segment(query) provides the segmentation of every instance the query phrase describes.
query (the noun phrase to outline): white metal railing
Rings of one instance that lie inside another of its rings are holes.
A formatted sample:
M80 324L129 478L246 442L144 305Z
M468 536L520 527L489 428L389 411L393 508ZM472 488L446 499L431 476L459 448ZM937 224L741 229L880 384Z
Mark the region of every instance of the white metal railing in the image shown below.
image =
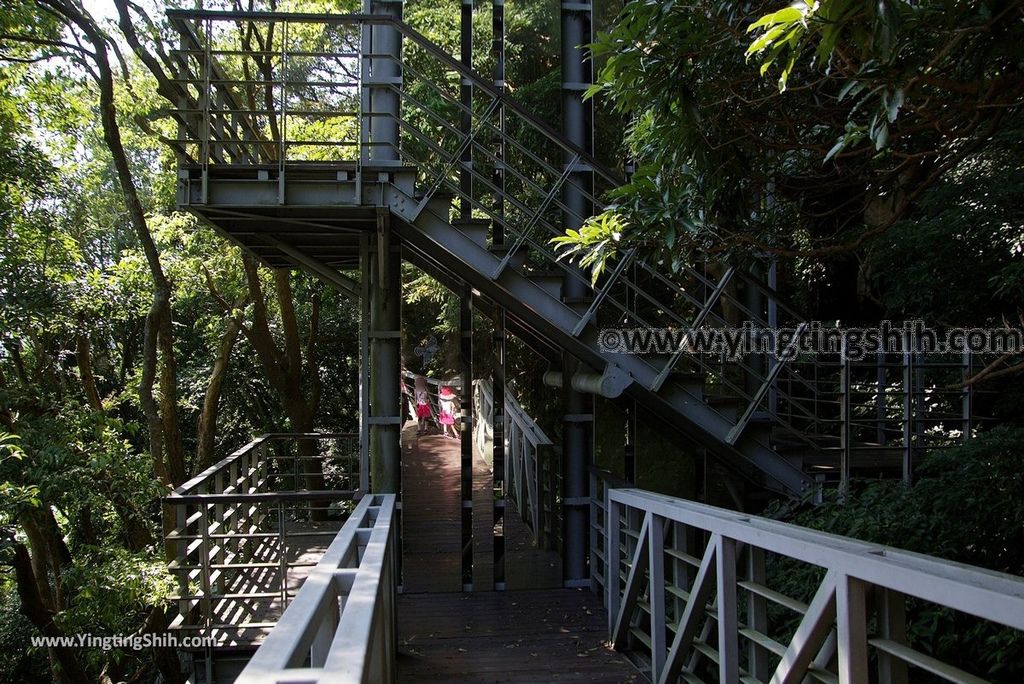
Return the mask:
M876 680L869 670L876 669L878 682L945 681L975 684L987 680L964 670L982 667L976 661L951 663L914 648L908 636L908 611L928 606L951 609L989 635L1001 629L1024 630L1024 579L1014 576L648 492L600 483L593 502L595 529L604 539L592 546L592 582L602 592L608 609L610 640L616 649L627 652L656 683L712 681L731 683L820 681L858 684ZM796 576L814 578L818 586L812 597L783 594L783 583ZM949 636L966 639L962 620L961 632Z
M236 681L240 684L343 684L361 682L391 682L395 681L397 547L396 495L392 494L366 495L303 584L299 592Z
M513 501L521 518L530 528L538 544L546 548L554 548L557 544L560 523L557 516L558 466L554 454L552 441L528 414L506 386L504 396L505 427L504 432L504 479L506 496ZM487 445L493 441L494 408L493 388L489 379L474 380L474 443L478 453L488 454Z

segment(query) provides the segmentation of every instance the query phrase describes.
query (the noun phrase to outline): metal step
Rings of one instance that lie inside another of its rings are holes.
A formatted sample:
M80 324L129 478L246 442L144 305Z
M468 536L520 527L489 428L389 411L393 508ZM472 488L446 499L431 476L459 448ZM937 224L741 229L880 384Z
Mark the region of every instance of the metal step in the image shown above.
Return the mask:
M545 271L529 270L524 273L529 279L543 289L554 298L561 298L564 281L564 274L557 271Z
M580 316L584 315L590 308L593 303L594 299L592 296L583 296L581 297L562 297L562 302Z
M475 219L457 219L452 222L453 226L473 239L475 243L482 247L486 247L491 225L490 219Z
M513 253L511 258L507 265L517 269L523 269L526 257L526 251L522 246ZM490 252L503 259L512 245L500 244L492 244L489 248Z
M732 397L716 396L712 396L705 399L708 405L715 409L719 413L730 421L735 423L746 404L743 400Z

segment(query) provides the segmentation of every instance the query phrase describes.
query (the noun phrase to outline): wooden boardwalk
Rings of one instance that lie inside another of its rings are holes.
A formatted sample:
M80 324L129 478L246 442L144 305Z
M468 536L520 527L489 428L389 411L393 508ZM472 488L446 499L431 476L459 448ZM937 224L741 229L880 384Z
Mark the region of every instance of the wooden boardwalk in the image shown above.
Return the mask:
M458 441L435 434L417 436L415 424L411 423L403 430L402 489L402 590L407 593L430 592L460 592L462 588L462 549L461 458Z
M597 596L585 590L555 589L547 590L401 595L398 602L399 630L398 681L403 682L584 682L611 683L643 681L642 677L624 657L608 648L605 642L607 632L606 615Z
M414 424L409 424L403 432L402 498L403 589L405 593L462 591L462 522L460 441L435 434L417 436ZM508 501L502 531L505 546L504 565L504 580L506 589L536 589L561 587L561 560L559 552L535 548L531 531L519 516L512 501ZM473 591L489 591L495 588L494 531L493 508L493 475L488 465L476 454L473 465L472 580Z
M413 425L403 431L402 497L403 591L398 603L399 647L399 681L466 682L634 682L641 678L625 658L606 647L607 618L598 598L587 591L562 589L560 554L535 548L531 531L520 518L512 502L507 502L503 525L505 591L495 591L493 477L490 467L476 454L473 465L472 592L463 592L461 561L461 442L433 434L417 436Z

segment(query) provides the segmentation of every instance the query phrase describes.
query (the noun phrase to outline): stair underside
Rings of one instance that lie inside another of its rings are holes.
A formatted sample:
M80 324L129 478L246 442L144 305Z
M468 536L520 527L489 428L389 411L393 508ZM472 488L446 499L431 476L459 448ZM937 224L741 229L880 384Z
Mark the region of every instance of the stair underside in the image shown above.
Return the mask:
M341 271L358 265L360 237L375 230L382 205L386 205L407 256L451 288L469 285L506 311L512 331L526 338L529 344L565 350L599 373L611 362L628 372L635 380L626 393L672 427L743 471L758 473L765 486L802 495L810 486L811 478L790 460L769 448L765 426L752 425L733 447L724 442L733 422L692 390L692 384L667 382L657 394L646 389L658 371L639 357L620 355L602 356L597 347L597 328L589 324L579 336L572 334L582 307L564 303L548 282L532 279L517 265L505 269L497 279L492 277L503 253L483 246L475 229L457 230L447 218L451 197L434 196L424 212L412 192L413 173L396 169L365 170L358 187L351 172L305 166L300 181L290 176L282 204L277 180L258 175L257 169L244 176L237 169L209 174L206 204L201 202L201 182L195 177L180 180L179 205L198 215L218 231L255 254L271 267L302 267L297 255ZM363 203L355 204L357 188Z

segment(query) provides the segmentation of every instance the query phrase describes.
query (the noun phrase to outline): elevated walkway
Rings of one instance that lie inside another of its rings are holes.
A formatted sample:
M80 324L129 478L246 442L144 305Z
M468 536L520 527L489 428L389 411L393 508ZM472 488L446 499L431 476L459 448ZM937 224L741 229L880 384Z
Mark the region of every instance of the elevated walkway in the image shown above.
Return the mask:
M460 594L432 594L404 595L399 598L397 674L399 682L464 682L472 684L562 682L617 684L641 681L641 675L624 656L608 648L606 615L599 598L586 590L550 589Z
M778 294L770 262L743 269L717 263L678 264L676 272L627 252L595 282L557 256L549 240L601 210L603 193L624 179L404 22L390 16L187 11L168 13L189 49L177 51L189 66L181 80L183 101L193 98L190 88L210 88L211 96L175 110L183 132L174 144L181 159L178 203L275 267L305 268L354 298L362 295L356 278L341 272L355 268L377 235L387 234L403 256L458 292L472 287L485 308L506 318L508 329L540 346L566 352L581 363L583 375L601 376L600 394L635 401L696 448L704 449L760 488L805 497L823 481L843 483L860 474L898 476L910 482L918 455L958 441L935 435L969 435L979 426L972 388L958 391L954 384L970 372L972 360L883 355L850 365L824 356L781 361L762 353L731 359L679 350L645 354L620 353L603 348L599 334L604 328L725 328L747 323L756 328L796 328L807 320ZM292 50L310 70L344 67L335 82L278 80L254 84L230 73L231 45L206 46L204 35L234 21L294 28L295 35L321 36L326 43L284 45L276 56L283 64ZM362 40L388 32L395 54L365 53ZM274 110L247 109L246 98L260 101L268 88ZM424 67L424 58L459 78L441 80ZM337 124L314 129L311 122Z
M177 202L273 267L304 268L362 304L359 469L345 469L350 481L321 487L301 465L249 451L177 493L178 527L168 542L178 551L180 629L221 630L240 614L249 628L278 601L284 610L239 679L246 684L475 679L630 681L623 658L599 646L600 622L611 645L652 682L866 682L876 666L879 680L900 684L923 672L954 682L980 682L978 667L918 649L907 616L921 604L943 608L994 630L1024 630L1024 587L1020 580L633 489L595 472L592 491L586 493L588 394L641 407L689 448L705 451L763 492L809 497L824 479L843 486L858 474L880 470L910 482L920 452L969 438L977 427L973 390L955 387L973 362L934 364L935 377L917 354L881 355L861 365L814 357L694 355L686 345L640 355L607 348L606 328L799 327L805 318L778 294L770 261L743 268L717 263L661 264L628 251L595 280L558 257L549 240L593 218L608 190L624 181L571 138L556 132L489 81L391 14L362 15L173 11L168 14L182 44L170 52L180 70L174 115L181 128L172 145L181 161ZM493 464L437 436L401 435L398 411L400 257L472 300L493 319L498 346L509 331L558 358L554 384L575 403L563 415L566 450L557 455L526 417L519 424L501 395L471 420L473 430L494 421ZM287 514L310 523L333 508L344 524L296 593L291 588ZM272 50L232 45L238 22L281 31ZM562 13L590 12L588 3L562 3ZM259 81L240 76L245 59L251 73L270 74ZM778 578L811 577L797 589ZM274 479L289 481L284 489L262 491ZM369 450L378 456L371 490ZM392 12L400 3L378 2L378 10Z

